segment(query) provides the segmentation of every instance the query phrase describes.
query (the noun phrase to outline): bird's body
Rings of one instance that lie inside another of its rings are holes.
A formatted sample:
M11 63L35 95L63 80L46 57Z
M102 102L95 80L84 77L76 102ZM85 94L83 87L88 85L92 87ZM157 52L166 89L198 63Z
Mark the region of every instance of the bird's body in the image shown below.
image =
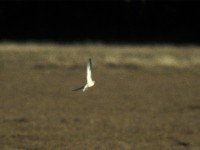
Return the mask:
M90 57L87 64L86 73L88 74L86 75L87 83L83 86L77 89L76 89L72 91L77 91L82 89L83 93L84 92L90 87L94 86L95 82L95 81L92 80L92 61Z

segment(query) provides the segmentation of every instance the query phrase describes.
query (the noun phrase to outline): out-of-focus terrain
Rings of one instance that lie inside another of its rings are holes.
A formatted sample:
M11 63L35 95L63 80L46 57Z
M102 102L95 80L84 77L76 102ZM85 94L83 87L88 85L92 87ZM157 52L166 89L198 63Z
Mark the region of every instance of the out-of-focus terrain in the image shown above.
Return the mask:
M49 149L65 150L68 149L85 149L106 150L104 149L127 150L196 150L200 149L200 82L199 78L200 74L200 47L191 45L184 46L166 45L116 45L94 44L60 44L28 43L24 44L12 43L0 43L0 149L4 150ZM85 92L72 92L72 89L82 86L85 82L85 73L87 60L91 57L93 61L93 77L96 82L94 87Z

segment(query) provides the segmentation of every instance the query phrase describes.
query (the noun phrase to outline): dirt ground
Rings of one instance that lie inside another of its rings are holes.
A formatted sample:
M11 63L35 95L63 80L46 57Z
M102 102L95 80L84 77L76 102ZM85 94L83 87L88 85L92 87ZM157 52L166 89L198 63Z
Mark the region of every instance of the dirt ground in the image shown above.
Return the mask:
M133 67L124 68L122 67L117 68L112 66L102 67L94 67L94 72L93 77L96 82L94 87L85 92L72 92L72 90L84 84L85 78L85 66L68 68L64 67L52 67L36 66L24 63L19 65L15 63L10 62L9 66L4 65L0 65L0 149L3 150L200 150L200 81L199 77L200 73L198 68L182 69L168 68L162 69L156 68L148 69Z

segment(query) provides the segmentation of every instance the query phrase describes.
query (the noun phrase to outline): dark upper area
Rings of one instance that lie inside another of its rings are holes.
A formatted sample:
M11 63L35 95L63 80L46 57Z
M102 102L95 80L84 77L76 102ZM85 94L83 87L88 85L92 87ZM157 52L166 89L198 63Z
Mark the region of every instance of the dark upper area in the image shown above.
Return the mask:
M59 42L90 41L117 42L129 42L133 43L158 42L189 43L194 43L199 44L200 40L200 4L198 1L168 0L112 0L95 0L91 1L87 0L40 0L5 0L0 2L0 40L25 41L35 40L36 41L55 41Z

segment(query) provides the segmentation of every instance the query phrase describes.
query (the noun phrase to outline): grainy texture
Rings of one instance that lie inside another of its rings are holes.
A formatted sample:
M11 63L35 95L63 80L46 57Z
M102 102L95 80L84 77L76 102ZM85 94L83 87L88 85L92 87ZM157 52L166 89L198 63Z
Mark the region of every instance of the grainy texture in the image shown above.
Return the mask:
M46 65L39 59L49 54L47 50L42 55L40 51L15 53L12 51L1 51L0 81L0 149L5 150L62 150L109 150L107 149L124 150L196 150L200 149L200 100L200 82L199 77L200 73L198 67L186 68L182 69L178 68L160 68L155 67L151 68L133 67L122 67L106 65L100 68L100 63L94 64L94 72L93 76L96 83L94 87L85 92L72 92L72 89L82 85L85 81L86 57L79 61L76 59L79 65L71 67L47 63L46 61ZM51 56L57 56L55 52L51 52ZM65 50L61 53L65 54ZM74 56L82 54L78 53Z

